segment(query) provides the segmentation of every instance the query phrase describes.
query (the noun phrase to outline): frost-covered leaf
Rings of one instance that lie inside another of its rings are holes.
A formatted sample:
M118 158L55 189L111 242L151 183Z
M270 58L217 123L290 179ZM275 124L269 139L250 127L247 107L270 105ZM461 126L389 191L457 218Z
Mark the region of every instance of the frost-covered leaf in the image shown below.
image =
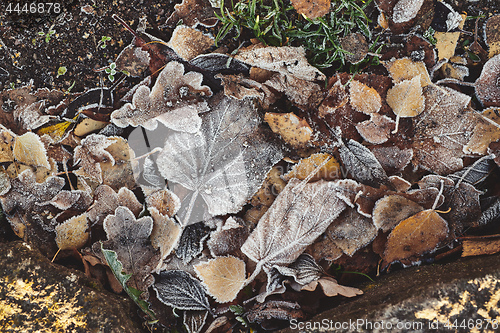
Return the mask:
M169 46L182 58L187 61L191 60L197 56L203 53L215 44L214 39L199 30L183 25L178 25L173 32L171 38L167 44Z
M388 181L388 177L384 170L376 158L370 150L358 142L351 139L339 148L340 157L344 165L351 175L357 180L365 184L377 186Z
M240 219L238 218L229 217L221 228L215 231L211 234L207 244L212 256L222 256L227 255L235 251L240 249L244 242L247 238L249 233L248 228L244 226Z
M481 117L478 117L478 124L474 127L473 134L470 140L464 148L464 152L467 153L479 154L483 155L487 153L487 149L490 143L494 142L500 139L500 117L499 108L489 108L481 113Z
M269 125L272 131L279 134L283 139L287 143L294 147L304 147L310 142L313 133L312 129L306 120L300 118L293 113L266 113L264 119Z
M389 140L392 130L394 130L396 123L390 118L386 116L377 114L371 114L370 119L357 124L356 123L356 128L360 135L368 142L374 144L381 144L386 142Z
M386 101L397 116L396 123L396 132L399 121L399 118L414 117L423 112L425 107L425 99L422 93L422 89L420 75L418 75L410 80L405 80L399 83L396 83L395 86L388 91Z
M151 57L147 51L142 50L142 48L131 44L123 49L116 59L115 61L117 70L118 69L121 71L126 71L130 76L135 77L139 77L148 69Z
M182 232L181 227L171 218L167 216L160 213L157 208L153 207L149 207L148 209L150 212L154 223L150 238L151 239L151 243L154 247L159 249L161 254L161 258L164 259L170 254L177 244Z
M298 106L303 109L315 109L321 102L323 98L323 92L320 85L316 83L298 78L294 76L277 73L263 83L264 85L277 91L285 94L287 98ZM270 100L267 104L272 104Z
M225 257L217 257L206 262L203 262L194 266L198 276L206 288L208 293L219 303L225 303L234 300L239 292L244 287L246 275L245 272L245 263L241 260L232 256L227 256Z
M78 216L73 217L55 227L56 236L55 240L57 245L59 249L63 250L70 249L78 249L84 246L89 239L88 224L87 218L85 213Z
M20 162L30 166L41 166L49 169L51 168L47 157L47 152L40 138L36 133L28 132L24 134L15 138L13 150L13 157Z
M123 274L123 266L117 257L117 253L111 250L107 250L103 248L101 243L101 251L108 265L116 278L129 296L141 309L143 311L148 314L151 320L156 320L155 314L149 309L150 304L147 302L140 298L142 291L129 287L127 283L131 276L131 274Z
M176 214L180 207L180 202L178 197L170 190L166 189L167 190L159 190L154 192L150 194L146 197L146 203L149 208L156 208L159 213L165 216L172 217Z
M343 252L349 256L351 256L356 252L370 243L376 236L378 230L372 223L371 219L358 213L354 208L349 207L340 215L336 221L329 226L325 233L332 241L333 244L340 248Z
M91 134L81 141L81 144L74 149L74 156L75 164L80 165L80 168L74 172L75 174L98 181L101 184L103 180L100 162L110 161L113 165L115 161L113 157L108 151L104 150L111 145L114 141L113 139L99 134Z
M283 275L293 277L296 283L302 285L306 285L313 281L320 279L324 272L321 266L319 266L311 255L303 253L291 264L288 267L284 266L273 266Z
M327 180L332 180L340 178L341 175L340 166L337 160L329 154L325 153L316 153L304 159L301 159L298 163L294 165L290 171L283 175L283 179L287 181L292 178L296 178L300 180L303 180L310 176L314 172L315 172L314 176L309 180L312 182L322 179ZM316 170L328 157L330 160L318 170Z
M285 75L291 75L304 80L310 81L323 80L326 78L324 74L308 63L305 54L305 50L301 47L291 47L289 46L275 47L270 46L264 47L260 45L253 45L248 47L240 49L235 58L250 65L264 69L281 73Z
M477 224L480 226L485 225L492 222L497 220L500 219L500 198L497 198L487 209L483 211L479 219Z
M376 113L380 110L382 101L380 96L376 90L356 80L352 80L350 84L350 103L356 111L368 114Z
M262 304L257 302L246 314L247 319L252 323L257 323L261 324L268 320L276 319L280 320L289 321L293 319L300 321L304 320L306 318L305 314L298 303L280 300L270 300Z
M444 87L437 87L429 85L424 92L425 100L425 111L418 116L413 118L414 133L413 142L414 154L413 163L439 174L448 174L462 169L463 165L462 156L464 155L463 149L469 140L473 129L477 122L477 116L468 106L472 98L455 90Z
M184 228L181 236L179 240L177 248L175 252L176 256L181 259L186 264L190 262L194 258L200 254L203 249L203 244L209 235L209 228L205 226L203 222L195 223Z
M197 132L201 124L201 120L198 115L199 112L208 111L208 107L203 98L211 96L212 92L209 87L202 85L203 76L201 73L193 72L184 73L184 66L180 63L171 60L159 74L155 84L151 90L146 86L142 86L138 87L133 96L132 103L128 103L111 114L111 121L119 127L126 127L130 125L135 127L140 126L150 130L156 129L158 120L166 126L175 130L193 133Z
M142 209L142 204L137 199L134 193L127 188L123 187L116 193L109 185L99 185L94 192L94 202L89 209L87 214L89 219L92 223L92 225L98 224L102 224L104 220L108 215L112 215L119 206L123 206L128 208L137 216Z
M269 170L282 156L281 149L277 143L270 142L269 134L262 127L257 112L249 100L238 101L220 95L213 102L212 111L203 115L203 123L199 133L194 134L177 132L168 132L164 147L157 160L158 167L163 177L168 178L170 188L181 199L181 208L177 214L183 226L207 220L212 216L238 212L261 185Z
M382 257L386 265L395 261L416 261L422 254L434 251L438 246L448 235L449 230L447 221L442 218L435 210L431 209L422 211L404 220L398 224L388 236L386 247Z
M500 70L500 55L496 55L487 61L482 70L480 77L476 80L475 84L475 88L476 94L479 99L484 107L493 106L497 107L500 106L500 90L497 83Z
M415 77L420 75L420 83L422 88L423 88L432 83L428 72L424 62L420 61L416 62L408 58L401 58L397 59L393 59L389 61L383 62L383 64L386 68L393 79L395 83L400 83L406 80L410 80Z
M183 316L183 323L188 333L200 333L206 321L207 315L208 315L208 311L196 311L190 310L188 311L184 311Z
M373 224L384 232L389 231L402 221L415 214L423 210L423 207L412 201L400 195L389 195L378 200L375 204L372 215L373 217Z
M400 0L396 2L396 3L393 9L393 14L392 18L395 23L402 23L407 22L416 17L418 13L424 2L424 0Z
M358 64L366 57L369 50L368 42L363 34L356 32L350 33L343 37L339 39L340 45L345 52L343 55L345 59L352 64Z
M71 190L73 191L62 190L53 198L48 202L53 206L61 210L67 210L71 209L74 210L85 211L92 203L92 198L87 192L79 190Z
M210 310L210 306L204 289L199 281L186 272L178 270L161 271L152 287L155 289L158 299L165 304L175 309L186 310L195 310L199 311L206 310Z
M461 170L447 176L450 178L457 184L463 181L475 186L483 182L490 174L493 170L495 166L493 162L493 155L488 155L479 159L472 164L466 167Z
M122 262L124 271L128 274L132 274L131 286L139 290L145 291L149 286L147 279L152 271L155 269L159 261L159 255L152 246L149 239L153 226L153 221L151 217L143 217L137 220L132 212L126 207L121 206L115 209L115 214L107 216L104 221L103 226L109 241L104 242L103 246L116 252L118 259Z
M1 131L0 134L0 163L9 162L10 162L14 161L13 148L15 137L10 132L6 131Z
M165 186L165 181L159 174L159 172L156 165L150 156L147 156L144 160L142 178L150 185L151 185L156 188L161 188Z
M206 27L213 27L218 21L214 13L214 9L211 4L209 0L183 0L180 4L176 4L174 7L175 10L167 20L166 25L170 27L175 27L180 20L186 25L194 28L199 24Z
M291 179L285 188L276 199L270 208L261 219L256 227L241 248L242 252L258 264L254 275L263 267L269 268L275 265L287 265L295 261L308 245L312 243L345 208L346 204L339 196L340 187L337 182L320 181L306 185L295 179Z
M387 173L392 173L392 174L400 172L410 163L413 157L413 150L410 148L406 148L402 149L396 146L372 146L370 148L372 152Z

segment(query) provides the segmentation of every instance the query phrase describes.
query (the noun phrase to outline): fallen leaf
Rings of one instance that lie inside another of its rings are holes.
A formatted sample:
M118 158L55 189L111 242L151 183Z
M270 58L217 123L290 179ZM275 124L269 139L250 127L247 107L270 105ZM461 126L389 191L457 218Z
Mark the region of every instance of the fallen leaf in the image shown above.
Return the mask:
M313 132L309 124L305 120L298 117L292 113L266 113L264 119L269 125L272 131L279 134L283 139L287 143L294 147L304 147L310 142Z
M319 266L311 255L303 253L291 264L288 267L284 266L275 266L274 268L278 270L281 274L286 276L293 277L294 281L298 284L302 286L306 285L316 280L320 279L324 273L323 267Z
M153 287L156 292L158 299L165 304L173 308L181 310L194 310L199 311L206 310L210 311L210 306L204 290L200 282L189 274L183 271L177 270L161 271Z
M146 86L139 86L133 96L132 103L128 103L123 106L111 114L111 122L117 126L123 128L130 125L134 127L141 126L149 130L153 130L157 128L159 122L172 129L194 133L198 131L201 125L201 120L198 115L199 112L208 111L208 107L203 98L211 96L212 92L208 86L201 85L203 80L203 75L196 72L189 72L184 74L184 67L181 63L174 61L170 61L160 73L155 84L151 90Z
M402 149L397 146L389 146L385 147L381 146L374 146L369 148L370 149L383 168L388 174L401 172L411 161L413 157L413 150L410 148L406 148Z
M349 90L350 94L350 103L356 111L361 112L366 114L370 114L375 113L379 111L381 107L381 97L375 89L371 88L364 84L356 80L351 81Z
M166 21L165 25L169 27L175 27L180 20L186 25L195 28L198 24L207 27L212 27L216 25L218 21L214 13L214 9L209 0L184 0L179 4L174 5L175 10Z
M74 173L83 177L93 179L101 183L103 182L101 166L100 162L110 161L112 165L116 162L113 157L108 151L104 150L111 145L114 141L113 139L99 134L91 134L82 140L80 145L75 148L74 153L74 163L80 165L80 168L74 172Z
M276 199L270 209L266 212L241 248L242 252L258 265L252 275L256 276L262 267L271 267L275 265L287 265L296 260L309 244L325 231L328 226L346 207L346 203L337 195L340 187L336 182L319 181L311 184L304 184L295 179L291 179L285 188Z
M294 103L299 107L303 109L316 109L323 99L323 92L320 85L316 83L295 77L291 75L286 75L282 73L277 73L264 82L264 85L273 89L286 95L288 99ZM267 104L272 104L271 101Z
M438 54L438 60L446 59L450 59L454 56L456 47L461 33L460 31L454 32L445 32L437 31L434 33L434 37L436 40L436 47ZM461 14L461 23L458 25L458 29L463 29L464 24L467 16L466 14Z
M187 61L194 59L198 55L202 54L210 48L216 43L213 38L196 29L183 25L178 25L172 33L172 37L167 44L169 46L182 58Z
M322 179L327 180L332 180L341 178L340 169L340 165L332 155L325 153L316 153L304 159L301 159L298 163L294 165L290 171L283 175L283 179L287 181L293 178L303 180L310 176L314 171L315 173L310 180L312 182ZM327 163L317 170L318 167L329 158Z
M73 217L66 221L61 224L57 225L55 228L56 235L55 240L57 245L59 249L63 250L72 249L80 249L85 245L89 238L89 234L88 229L89 227L86 214L85 213L78 216Z
M500 139L500 114L498 108L488 108L482 112L482 117L478 117L478 123L474 128L472 136L467 144L463 149L465 153L468 153L484 155L487 153L487 149L490 143L494 142Z
M102 129L107 126L109 122L95 120L88 118L86 118L76 125L74 129L73 130L74 135L81 137L84 137L90 134L98 131Z
M137 199L134 193L127 188L123 187L116 193L109 185L99 185L94 192L94 201L92 205L87 211L87 215L92 225L103 223L105 218L109 215L113 215L116 209L120 206L126 207L136 215L134 216L138 216L143 207L142 205Z
M257 112L251 101L244 100L240 101L219 95L213 102L212 111L203 115L203 123L199 133L195 134L176 132L167 132L164 148L157 158L158 168L162 176L170 181L172 191L181 199L181 208L177 214L182 226L184 226L208 219L213 216L238 212L247 201L259 188L274 163L281 159L282 153L278 144L270 141L269 136L262 127Z
M152 218L148 216L136 219L133 213L126 207L121 206L115 209L115 214L107 216L104 221L103 226L108 240L102 243L105 248L113 250L117 255L123 266L123 271L128 274L132 274L132 278L129 283L129 286L142 291L146 291L150 284L148 278L159 262L159 255L150 243L149 239L153 226L153 222Z
M15 159L24 164L32 166L41 166L50 169L51 167L48 160L47 156L47 152L40 138L36 133L28 132L24 134L15 138L13 150L12 152Z
M391 230L402 221L410 217L423 210L423 207L416 203L408 199L398 195L389 195L378 200L375 204L372 215L373 223L376 227L384 232Z
M328 114L332 114L336 110L345 106L349 101L349 95L346 90L340 79L341 78L337 78L329 90L327 95L320 106L319 105L318 114L320 117L324 117ZM334 79L331 77L330 82Z
M301 47L288 47L290 46L274 47L270 46L266 47L259 45L252 45L252 46L241 48L234 58L253 66L272 71L278 72L287 75L291 75L307 81L326 80L326 76L314 67L308 64L305 54L305 50Z
M393 8L393 12L392 19L395 24L407 22L415 18L420 10L425 0L398 0L395 4Z
M485 180L491 173L495 167L493 161L493 156L488 155L479 159L472 164L455 173L448 175L448 178L452 179L456 185L463 181L475 186L485 181Z
M387 92L387 102L397 116L396 121L396 128L395 132L397 132L400 117L414 117L422 113L425 107L425 99L422 93L422 88L420 82L421 80L419 74L412 79L403 81L397 84Z
M188 264L201 253L204 247L204 242L209 236L209 228L205 226L203 222L198 222L200 223L191 224L187 226L183 227L183 231L181 237L178 242L178 245L175 252L176 256L182 260L184 264Z
M405 58L393 59L389 61L384 61L383 64L386 68L395 83L400 83L407 80L410 80L420 75L420 83L422 88L426 87L427 85L432 84L430 77L424 62L420 61L416 62L408 58L404 57Z
M478 226L482 226L488 224L497 220L500 215L500 199L497 198L493 204L492 204L486 209L481 213L481 215L478 220L477 224Z
M197 264L194 268L198 276L202 280L202 284L206 287L208 293L219 303L225 303L233 301L239 292L243 287L245 283L245 263L241 260L232 256L227 256L225 257L217 257L208 261Z
M176 223L173 219L166 215L160 213L157 208L153 207L149 207L148 209L150 213L153 220L153 228L150 237L151 242L152 246L160 250L162 260L166 259L166 257L170 254L177 244L181 236L182 230L179 224Z
M11 162L15 161L14 160L13 149L15 137L10 133L7 131L3 131L1 132L0 133L0 163Z
M159 213L165 216L172 217L176 214L179 209L181 204L179 199L171 190L165 189L167 190L159 190L154 192L150 194L146 197L146 203L149 208L153 208L157 209L158 213Z
M343 50L345 51L344 56L347 61L353 64L357 64L361 62L366 56L369 50L369 47L365 37L359 33L350 33L344 37L340 38L339 42Z
M500 15L497 14L490 17L487 21L484 28L485 42L489 48L488 58L492 58L500 53Z
M306 317L299 304L295 302L291 302L280 300L270 300L264 303L256 303L251 309L246 312L246 316L249 322L254 323L265 324L265 322L269 320L276 319L285 321L289 321L293 319L297 320L304 320Z
M323 16L329 13L331 9L331 4L330 0L292 0L291 2L293 6L297 13L305 16L310 19L315 19Z
M431 209L422 211L400 222L392 231L388 237L385 250L382 257L386 265L396 261L416 261L422 254L434 251L442 241L446 239L449 231L447 221L442 218L436 211Z
M249 233L247 228L239 218L229 217L222 226L212 233L207 243L210 252L214 257L227 255L235 251L239 250L247 238Z
M387 175L378 161L370 150L358 142L351 139L340 147L339 151L341 159L348 172L352 175L352 177L362 183L370 185L377 186L388 181Z
M318 284L322 287L324 294L329 297L340 295L347 297L355 297L364 293L359 289L351 287L339 285L336 280L330 277L325 276L303 287L302 290L313 291L315 290Z
M356 124L356 128L359 133L363 139L372 144L381 144L387 142L390 138L391 132L396 128L396 123L390 118L386 116L377 114L371 114L370 119L360 123Z
M118 69L121 71L126 71L130 76L135 77L140 77L149 67L150 62L151 58L148 52L139 47L132 44L123 49L116 59L115 61L117 70Z
M188 332L189 333L200 333L206 321L206 319L208 315L208 311L199 311L187 310L189 311L184 311L183 316L183 323Z

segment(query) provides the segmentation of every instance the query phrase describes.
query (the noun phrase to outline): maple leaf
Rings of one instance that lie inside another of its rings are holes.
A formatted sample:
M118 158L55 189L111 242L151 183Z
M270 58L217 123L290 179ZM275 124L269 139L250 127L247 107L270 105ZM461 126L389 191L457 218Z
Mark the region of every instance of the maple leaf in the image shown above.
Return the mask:
M181 208L177 214L183 227L206 219L212 216L238 212L245 203L261 185L268 171L282 156L280 147L269 140L261 126L258 115L250 100L237 101L220 95L213 102L213 108L211 112L203 115L203 123L199 133L195 134L176 132L168 132L164 147L157 159L158 168L162 176L168 180L173 191L181 199Z
M154 86L151 90L146 86L142 85L138 87L133 96L132 103L128 103L123 106L111 114L111 121L119 127L126 127L130 125L135 127L140 126L150 130L156 129L159 121L166 126L173 129L181 131L185 131L193 133L197 132L201 124L201 120L198 115L199 112L208 111L206 102L200 99L211 96L212 92L209 87L201 85L203 78L202 73L192 72L184 73L184 66L180 63L171 60L159 74Z
M245 283L245 263L241 260L232 256L227 256L225 257L217 257L206 262L200 263L194 266L195 271L210 295L214 297L217 302L224 303L234 300L239 292L243 287Z
M147 279L152 271L156 268L160 259L158 254L152 246L149 239L153 226L153 221L151 217L143 217L137 220L131 211L126 207L121 206L115 209L115 214L107 216L103 224L108 240L102 243L105 248L112 250L117 253L118 259L122 262L124 272L128 274L132 274L131 286L139 290L145 291L149 286ZM99 245L99 243L95 243L94 246Z
M79 164L81 167L73 173L88 178L97 180L101 184L103 180L100 162L110 161L113 165L115 161L113 157L108 151L104 150L115 142L113 138L109 138L103 135L97 134L91 134L81 141L81 144L74 149L74 156L75 164Z
M341 186L336 182L319 181L311 184L304 184L299 180L291 179L285 188L278 196L269 209L260 220L256 227L241 248L242 252L258 265L249 280L256 276L262 267L269 269L275 265L286 265L295 261L308 245L312 243L317 237L323 233L330 224L345 209L346 204L340 197Z

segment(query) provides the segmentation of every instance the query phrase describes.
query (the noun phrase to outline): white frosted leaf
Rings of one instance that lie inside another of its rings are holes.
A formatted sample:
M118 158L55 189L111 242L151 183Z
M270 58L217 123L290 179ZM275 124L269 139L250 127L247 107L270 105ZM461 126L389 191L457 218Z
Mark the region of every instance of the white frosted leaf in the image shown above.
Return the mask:
M425 0L399 0L395 5L393 11L393 19L394 23L402 23L407 22L414 18L415 18L423 4Z
M47 153L45 148L40 138L36 133L28 132L24 134L15 138L13 150L13 154L16 159L20 162L30 166L41 166L50 169L50 165L47 157Z

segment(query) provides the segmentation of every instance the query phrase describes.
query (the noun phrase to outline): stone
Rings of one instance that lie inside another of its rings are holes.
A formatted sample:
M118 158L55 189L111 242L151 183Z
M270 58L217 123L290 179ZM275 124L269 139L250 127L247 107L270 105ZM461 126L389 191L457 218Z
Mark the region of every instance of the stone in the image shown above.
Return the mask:
M144 332L140 325L142 321L137 314L138 308L131 300L102 290L97 282L87 277L81 272L73 269L69 269L51 262L37 250L22 241L0 243L0 326L3 332L69 332L82 333L94 332L119 333L124 332L135 333Z
M284 329L280 333L303 332L364 332L369 331L392 332L425 332L436 331L443 332L462 331L460 326L463 322L476 330L465 330L463 331L491 332L496 331L491 324L496 323L497 329L500 316L500 269L498 265L500 254L489 256L462 258L450 263L429 265L399 270L380 277L374 282L368 283L361 287L365 294L351 299L335 300L336 306L319 314L306 322L291 322L290 328ZM459 325L449 331L444 325Z

